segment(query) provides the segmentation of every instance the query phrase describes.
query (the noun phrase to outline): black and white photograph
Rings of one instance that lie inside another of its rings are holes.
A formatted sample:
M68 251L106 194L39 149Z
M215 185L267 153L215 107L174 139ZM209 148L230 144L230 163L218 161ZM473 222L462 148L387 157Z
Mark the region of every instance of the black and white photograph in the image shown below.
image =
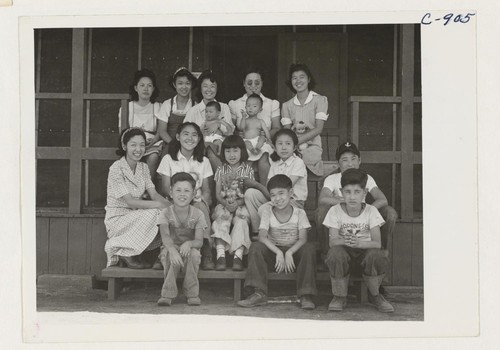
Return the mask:
M475 21L476 12L463 10L387 16L383 21L355 15L330 19L325 15L278 15L276 21L254 15L128 16L57 18L23 18L20 25L22 145L21 183L23 234L23 280L24 336L26 341L116 341L288 339L449 335L475 331L477 287L477 251L462 249L463 271L449 270L450 259L439 260L441 250L477 245L477 233L464 240L464 232L454 240L443 226L446 220L462 213L438 202L440 187L459 187L463 181L441 165L439 159L447 150L460 168L458 149L475 153L475 133L451 135L446 129L449 86L440 87L434 72L441 57L429 53L440 44L430 40L431 26L453 26L466 43L474 42L466 23ZM459 311L471 317L454 320L458 326L441 331L435 325L450 317L440 311L451 306L460 295L445 294L442 284L453 284L470 275L471 303ZM465 100L454 89L461 112L473 111L475 96ZM464 209L474 206L476 188L463 189ZM471 68L473 55L463 55L463 66ZM475 230L475 220L462 224L462 230ZM151 335L161 324L172 331ZM466 71L464 82L475 79L474 70ZM135 326L153 325L146 332L133 331ZM474 122L464 121L460 128L471 128ZM476 169L461 175L474 179ZM111 331L96 332L98 324Z

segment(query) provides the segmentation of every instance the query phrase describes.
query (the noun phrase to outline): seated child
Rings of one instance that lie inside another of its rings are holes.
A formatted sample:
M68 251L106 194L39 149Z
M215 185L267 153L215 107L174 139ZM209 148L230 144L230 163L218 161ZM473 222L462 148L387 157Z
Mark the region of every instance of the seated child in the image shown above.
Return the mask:
M293 127L292 130L299 136L309 131L309 127L302 121L298 121ZM303 151L305 149L310 145L308 144L312 144L312 140L310 140L306 142L298 145L300 146L298 146L299 151Z
M200 249L203 244L203 232L207 226L203 212L190 204L194 196L195 181L189 173L179 172L171 177L171 195L173 204L162 211L159 218L160 233L163 244L161 250L160 259L164 269L164 281L161 292L161 297L157 302L159 306L170 306L178 293L176 279L181 269L184 271L183 290L187 298L188 305L200 305L201 301L199 297L199 282L197 276L201 260Z
M221 110L221 106L219 102L215 101L211 101L206 104L205 110L205 122L201 125L201 129L204 135L204 140L206 144L206 147L212 145L217 154L219 153L220 145L224 139L223 132L220 127L214 132L207 131L207 127L209 128L215 124L220 123L230 130L231 128L228 123L221 119L220 118Z
M312 296L317 294L316 281L316 249L313 244L307 241L307 229L311 227L304 210L291 205L290 201L293 193L292 182L288 176L280 174L270 178L267 186L271 196L272 206L267 206L262 214L259 231L259 241L254 243L250 247L246 277L245 287L254 287L254 293L244 300L238 302L238 306L249 307L267 304L267 284L268 262L273 264L276 272L292 273L296 268L297 274L297 295L300 296L301 309L314 309L315 305L312 300Z
M345 142L339 146L336 152L336 159L338 160L340 172L327 176L324 182L324 186L320 192L317 216L317 222L323 222L326 214L331 206L345 202L341 189L341 175L348 169L352 168L359 169L361 162L360 152L354 143L350 142ZM375 201L371 205L377 208L382 217L386 223L381 230L382 244L382 249L387 249L387 238L392 236L397 218L397 213L388 203L387 198L377 185L374 179L369 174L368 176L366 188ZM328 234L323 227L318 227L318 233L321 249L325 255L328 248Z
M263 153L273 153L272 147L266 142L271 140L271 135L264 121L258 118L257 116L262 110L263 101L261 97L255 93L247 97L245 111L242 110L242 118L239 126L243 131L243 136L249 155L249 161L252 162L260 159ZM262 135L263 132L265 136Z
M328 307L328 311L342 311L346 304L349 276L353 264L361 265L364 280L368 288L369 294L369 301L376 306L380 312L393 312L394 308L378 291L387 269L389 260L381 249L381 241L380 228L385 222L375 207L363 202L366 192L367 174L358 169L349 169L342 173L341 182L342 193L344 197L344 202L333 206L328 212L323 223L329 230L329 251L325 262L329 270L332 287L333 298Z

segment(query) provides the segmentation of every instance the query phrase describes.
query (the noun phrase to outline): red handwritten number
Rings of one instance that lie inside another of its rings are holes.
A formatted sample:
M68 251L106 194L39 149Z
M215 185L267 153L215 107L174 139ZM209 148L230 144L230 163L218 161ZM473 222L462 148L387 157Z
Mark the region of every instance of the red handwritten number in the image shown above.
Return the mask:
M446 15L442 17L446 20L444 24L446 26L451 19L452 19L453 15L453 13L448 13L450 14L446 14Z

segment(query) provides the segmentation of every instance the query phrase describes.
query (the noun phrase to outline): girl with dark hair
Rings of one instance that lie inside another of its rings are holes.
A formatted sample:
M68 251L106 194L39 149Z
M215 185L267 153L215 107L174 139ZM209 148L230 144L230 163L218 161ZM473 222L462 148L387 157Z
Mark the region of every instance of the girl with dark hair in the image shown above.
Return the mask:
M267 188L254 180L254 172L251 166L246 163L248 155L245 143L239 135L230 135L222 142L221 151L221 157L223 164L217 168L214 179L216 183L216 196L219 204L215 208L213 214L214 221L212 227L215 240L217 255L217 261L215 270L226 270L225 251L234 255L232 270L241 271L243 267L242 263L243 255L247 253L250 246L249 227L249 213L245 206L244 196L245 188L252 187L261 191L267 196ZM232 222L233 228L229 230Z
M292 64L289 69L287 85L296 95L291 99L283 104L282 109L282 117L281 122L285 128L294 129L302 122L305 124L307 131L299 135L298 140L299 145L306 143L309 145L301 151L305 163L308 169L313 173L319 176L323 175L322 149L321 142L321 135L325 123L328 118L328 102L326 97L318 94L312 90L315 85L314 79L308 67L304 64Z
M211 70L207 70L202 73L198 79L199 89L201 101L187 112L184 122L192 122L201 127L206 122L205 113L206 104L212 101L216 101L215 97L217 96L218 83L217 78ZM219 129L223 132L224 136L233 134L234 130L234 126L229 108L227 104L219 102L221 107L218 123L210 123L204 127L203 134L210 135L214 133ZM209 147L207 147L207 156L209 159L213 169L216 169L221 163L216 153L216 151ZM229 127L221 121L224 120L229 126Z
M187 112L194 104L192 97L192 92L196 87L196 79L190 71L186 67L182 67L176 70L170 79L169 84L175 91L176 95L170 99L166 100L162 105L158 117L158 129L160 136L164 142L163 156L167 153L169 144L175 139L178 126L183 123Z
M159 95L159 90L157 86L155 75L151 70L143 69L135 72L133 81L129 88L130 100L128 107L129 116L128 117L128 127L139 127L145 132L146 138L146 149L143 160L147 163L151 175L154 176L159 162L163 142L157 132L157 119L159 115L160 108L160 104L154 101ZM121 107L119 113L119 119L121 123Z
M140 161L146 150L146 135L140 128L130 128L123 131L120 136L117 154L122 157L113 163L109 170L107 186L107 198L106 213L104 221L108 239L105 246L107 257L107 266L119 264L131 268L147 268L152 267L139 260L138 255L146 250L150 250L160 247L161 240L158 234L157 220L161 209L165 208L170 204L167 200L157 193L151 179L148 166ZM142 195L147 192L151 200L143 200Z
M186 122L178 126L176 137L170 145L168 154L163 158L158 168L158 172L162 177L162 192L167 198L171 198L171 177L177 173L184 172L191 174L196 182L194 197L192 205L200 210L204 213L206 222L208 226L204 231L204 245L202 249L202 269L208 270L215 268L212 258L211 246L212 240L210 236L210 223L209 208L211 204L210 178L214 175L208 159L204 157L205 149L202 133L198 125L190 122Z
M293 190L291 204L298 208L303 209L308 192L307 183L307 170L305 164L298 151L298 137L291 129L280 129L273 137L272 141L275 147L275 152L271 156L271 167L268 175L268 179L272 178L274 175L281 174L287 175L292 180ZM259 191L249 190L245 194L245 202L250 215L252 225L253 237L258 234L260 222L260 214L264 207L268 205L267 200Z

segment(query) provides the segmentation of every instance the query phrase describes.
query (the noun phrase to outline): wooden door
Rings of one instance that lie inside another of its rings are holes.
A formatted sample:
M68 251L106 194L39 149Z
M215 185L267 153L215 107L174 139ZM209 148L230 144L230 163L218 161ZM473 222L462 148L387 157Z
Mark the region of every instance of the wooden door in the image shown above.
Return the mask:
M335 160L335 151L339 143L344 141L347 136L347 33L284 33L279 35L278 82L278 97L280 102L288 101L294 95L284 83L287 79L289 66L293 63L305 63L310 69L316 81L315 92L327 96L329 105L328 111L329 116L322 134L323 160Z

